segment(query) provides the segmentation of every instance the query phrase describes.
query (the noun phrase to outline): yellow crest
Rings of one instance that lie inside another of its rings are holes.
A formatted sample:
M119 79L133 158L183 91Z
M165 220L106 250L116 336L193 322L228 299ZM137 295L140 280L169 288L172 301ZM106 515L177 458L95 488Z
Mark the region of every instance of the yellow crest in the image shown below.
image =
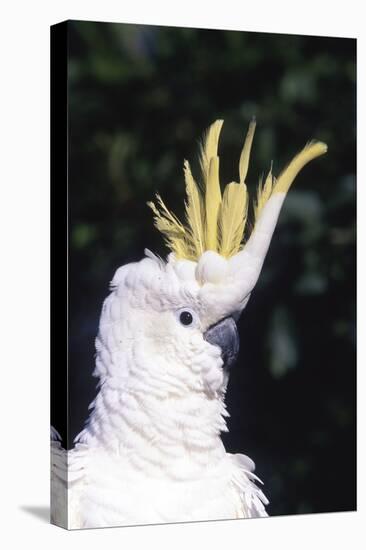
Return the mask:
M192 174L188 161L184 161L184 171L186 190L185 212L186 223L182 224L179 220L165 205L159 194L156 195L157 203L149 202L147 203L154 213L154 224L163 235L168 246L177 258L196 261L207 250L212 250L227 258L233 256L242 248L247 218L248 204L248 192L245 182L256 124L254 118L250 123L239 161L239 182L232 182L226 185L222 195L219 176L218 140L224 120L218 120L211 125L207 131L200 150L200 164L203 182L198 186ZM327 146L321 142L310 142L290 163L276 180L270 170L264 184L260 181L254 206L255 220L259 218L262 209L273 193L279 192L286 193L298 173L309 161L326 152Z

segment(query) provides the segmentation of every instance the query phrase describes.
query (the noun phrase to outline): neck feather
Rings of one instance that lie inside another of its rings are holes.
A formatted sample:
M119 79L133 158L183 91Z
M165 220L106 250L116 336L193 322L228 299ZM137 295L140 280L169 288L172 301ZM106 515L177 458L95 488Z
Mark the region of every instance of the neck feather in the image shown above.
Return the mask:
M227 431L225 417L228 416L222 396L210 397L203 392L189 393L180 396L172 394L160 398L137 389L119 389L109 380L101 386L100 391L93 404L93 408L85 428L77 440L90 446L104 450L111 456L126 458L137 468L149 466L151 470L158 472L159 470L172 471L176 476L183 461L185 470L188 463L199 469L220 459L225 451L220 436L221 431Z

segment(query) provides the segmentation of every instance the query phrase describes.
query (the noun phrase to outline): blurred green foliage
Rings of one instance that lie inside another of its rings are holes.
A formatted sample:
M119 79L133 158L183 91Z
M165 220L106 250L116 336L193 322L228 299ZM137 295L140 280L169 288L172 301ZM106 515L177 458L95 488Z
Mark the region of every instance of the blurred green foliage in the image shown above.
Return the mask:
M91 376L94 360L94 342L101 305L116 267L142 257L145 246L163 256L167 253L146 203L158 190L177 215L183 215L183 158L189 158L197 174L197 143L204 129L217 118L225 119L220 146L221 180L227 182L237 178L238 159L249 119L255 114L258 122L247 185L253 198L259 175L267 171L273 158L275 175L311 137L328 142L329 153L305 168L288 195L260 280L240 322L241 356L229 383L227 403L231 417L224 445L232 452L247 452L255 461L271 502L270 515L355 509L355 96L355 40L344 39L84 22L69 22L69 139L70 277L70 417L72 436L76 435L87 416L87 407L95 393L95 380Z

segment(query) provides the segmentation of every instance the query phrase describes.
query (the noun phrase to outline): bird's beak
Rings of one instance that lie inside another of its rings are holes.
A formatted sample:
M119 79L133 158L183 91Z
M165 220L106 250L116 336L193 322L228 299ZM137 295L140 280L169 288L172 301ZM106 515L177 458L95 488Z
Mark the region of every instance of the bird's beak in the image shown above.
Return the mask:
M221 349L221 353L224 364L224 368L229 369L236 361L239 351L239 339L237 327L233 317L226 317L226 318L212 326L204 333L204 339L211 344L217 346Z

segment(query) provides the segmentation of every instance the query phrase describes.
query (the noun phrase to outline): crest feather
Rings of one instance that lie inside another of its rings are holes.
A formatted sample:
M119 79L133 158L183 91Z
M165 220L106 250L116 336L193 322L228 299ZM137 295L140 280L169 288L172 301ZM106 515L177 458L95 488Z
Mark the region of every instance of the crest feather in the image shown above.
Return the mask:
M204 185L206 186L209 180L210 162L212 158L217 157L218 149L218 143L221 130L224 120L217 120L209 127L204 136L203 141L200 148L200 163Z
M223 196L219 219L220 246L219 250L220 254L228 258L235 254L240 248L242 242L246 223L248 206L248 194L246 184L233 182L226 185Z
M159 194L156 194L156 196L158 207L150 200L147 204L154 213L154 222L155 226L164 236L167 246L179 257L185 257L189 253L185 241L186 230L175 215L168 210Z
M327 146L325 143L317 141L310 141L291 161L278 177L277 182L274 188L274 192L282 192L287 193L292 183L297 175L304 166L312 160L326 153L327 151Z
M256 119L253 117L249 125L247 134L241 154L239 162L239 179L240 183L244 183L247 174L249 163L250 154L254 136L256 125Z
M187 199L185 203L186 214L186 218L190 231L190 235L195 252L198 258L205 250L204 233L204 207L202 197L195 181L192 175L189 163L186 159L184 163L184 172L186 187L186 193Z
M188 161L184 161L184 172L186 188L185 210L186 214L186 225L182 224L179 220L165 205L159 194L156 195L156 205L152 202L147 203L154 213L154 224L163 235L168 246L178 259L187 259L195 261L207 250L213 250L228 258L236 254L241 249L247 219L248 203L248 194L245 182L256 124L254 117L249 125L249 127L239 161L239 183L231 182L226 186L222 198L219 177L218 143L223 121L218 119L208 129L200 149L200 163L202 174L202 185L198 186L192 175ZM260 180L254 207L255 220L258 220L265 205L274 193L287 193L295 177L306 164L327 151L327 145L321 142L311 141L294 158L281 173L277 180L272 176L272 165L264 183Z
M276 180L272 175L272 165L263 187L260 181L257 193L257 200L254 206L255 218L257 220L265 204L274 193L287 193L296 176L307 163L321 155L325 154L327 151L327 146L325 143L316 141L311 141L294 157L283 171L282 171Z
M218 216L221 203L221 192L219 178L219 157L215 156L210 159L209 172L208 178L205 191L205 209L206 217L205 221L206 229L206 250L210 250L217 251L217 246Z
M254 209L255 219L259 219L258 218L262 209L268 200L272 193L275 182L276 181L272 173L272 166L266 178L264 185L263 184L263 178L261 177L259 181L257 192L257 198L254 204Z

